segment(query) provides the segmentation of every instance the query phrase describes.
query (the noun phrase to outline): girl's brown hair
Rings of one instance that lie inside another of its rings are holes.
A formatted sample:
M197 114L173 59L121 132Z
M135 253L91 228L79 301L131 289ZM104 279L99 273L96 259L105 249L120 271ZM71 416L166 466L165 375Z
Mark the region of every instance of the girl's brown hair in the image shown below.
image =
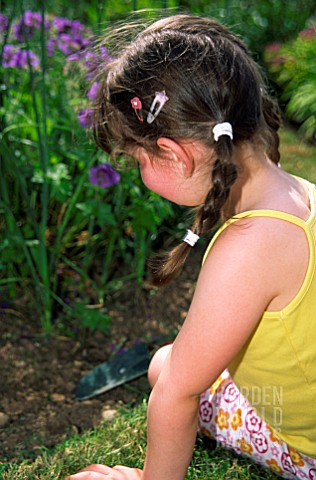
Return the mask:
M211 187L203 204L196 211L192 231L198 235L214 228L220 220L224 204L237 177L237 171L233 156L233 146L248 139L262 145L270 159L277 163L279 159L277 131L280 125L280 117L278 107L268 94L258 67L239 38L214 20L190 15L176 15L159 20L140 33L119 55L114 61L107 65L102 73L102 88L96 105L95 136L98 145L113 156L130 152L141 146L154 158L158 153L157 141L161 136L173 139L189 139L201 142L212 152ZM155 284L160 285L167 283L178 273L184 263L191 248L187 243L183 242L170 251L158 255L151 264ZM157 91L165 91L169 99L153 123L146 123L146 117ZM224 134L215 143L212 128L219 122L228 122L232 125L234 140ZM136 96L142 101L142 111L145 121L140 122L131 106L131 100Z

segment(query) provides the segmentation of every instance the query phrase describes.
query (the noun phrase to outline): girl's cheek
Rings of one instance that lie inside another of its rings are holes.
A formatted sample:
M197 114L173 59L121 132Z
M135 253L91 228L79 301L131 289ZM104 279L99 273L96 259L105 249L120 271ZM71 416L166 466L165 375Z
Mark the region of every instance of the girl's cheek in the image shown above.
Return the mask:
M164 181L159 178L158 174L155 175L153 172L147 172L146 169L140 170L141 174L142 180L145 186L150 190L165 198L169 199L170 192L167 183L169 182Z
M157 193L160 193L156 191L157 185L153 178L151 176L147 175L145 171L141 170L140 169L142 180L145 186L149 189Z

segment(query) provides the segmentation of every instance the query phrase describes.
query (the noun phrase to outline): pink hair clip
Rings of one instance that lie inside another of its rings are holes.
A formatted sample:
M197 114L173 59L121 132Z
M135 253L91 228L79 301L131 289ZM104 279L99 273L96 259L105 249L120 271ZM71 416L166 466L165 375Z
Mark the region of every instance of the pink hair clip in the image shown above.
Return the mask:
M164 91L161 92L157 92L155 93L155 97L151 105L150 110L147 117L147 123L151 124L156 118L160 112L164 105L169 99Z
M139 121L143 123L144 120L139 111L142 109L142 105L141 101L138 97L134 97L131 101L132 108L133 108Z

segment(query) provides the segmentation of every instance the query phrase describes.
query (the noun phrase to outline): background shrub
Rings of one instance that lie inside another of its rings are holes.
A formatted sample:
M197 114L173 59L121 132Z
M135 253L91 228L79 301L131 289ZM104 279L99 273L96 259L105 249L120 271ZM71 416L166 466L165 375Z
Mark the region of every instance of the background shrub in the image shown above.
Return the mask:
M272 77L281 89L280 99L285 105L285 110L288 118L300 124L300 129L307 140L316 141L316 30L316 24L314 21L310 26L299 33L298 37L294 40L283 44L279 43L273 43L267 46L265 52L265 60L269 71Z
M208 16L213 16L229 27L245 41L250 49L257 57L260 60L265 47L269 43L276 41L282 42L296 36L300 30L304 28L308 19L316 13L316 4L314 0L262 0L258 1L252 0L198 0L194 1L190 0L179 0L179 6L197 14L201 13Z

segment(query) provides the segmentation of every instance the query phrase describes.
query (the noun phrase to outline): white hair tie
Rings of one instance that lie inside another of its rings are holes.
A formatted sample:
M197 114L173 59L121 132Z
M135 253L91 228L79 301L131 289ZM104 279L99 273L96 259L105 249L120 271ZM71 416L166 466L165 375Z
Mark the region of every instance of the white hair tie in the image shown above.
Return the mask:
M222 122L224 123L219 123L214 126L213 131L214 137L214 141L217 142L220 136L224 135L228 135L233 141L233 134L232 125L228 122Z
M184 237L183 236L183 241L187 243L192 247L194 246L197 241L198 241L200 237L196 234L195 234L189 229L188 229Z

